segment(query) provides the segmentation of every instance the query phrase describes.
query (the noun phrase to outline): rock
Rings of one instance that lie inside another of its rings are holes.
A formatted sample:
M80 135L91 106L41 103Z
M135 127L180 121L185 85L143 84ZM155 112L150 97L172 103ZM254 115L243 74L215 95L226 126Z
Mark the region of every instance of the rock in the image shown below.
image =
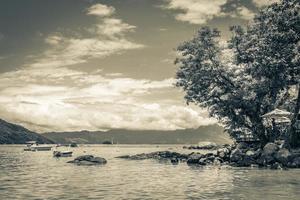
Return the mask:
M198 162L197 164L202 165L206 165L207 163L207 159L205 158L201 158Z
M213 162L214 165L221 165L222 161L220 159L216 158Z
M288 165L286 164L290 161L291 157L291 154L289 150L284 148L282 149L280 149L275 155L276 160L284 165Z
M276 161L274 156L270 155L267 155L263 154L256 160L257 164L261 165L259 166L263 166L267 167L265 166L270 165L272 164L276 162L274 161Z
M248 149L248 144L244 142L241 142L237 144L236 149L240 149L240 150L244 149Z
M221 158L226 160L229 159L231 150L228 148L221 148L217 150L217 156Z
M80 161L85 160L89 160L93 158L95 156L91 155L82 155L84 156L80 156L74 159L75 160Z
M211 156L206 157L206 159L212 162L215 160L215 156L213 155L209 155Z
M299 168L300 166L300 157L296 157L296 159L295 157L289 166L290 167L295 168Z
M262 153L262 149L258 148L255 152L254 158L255 157L256 158L259 158L260 157Z
M178 158L172 158L171 161L172 164L178 164L179 162Z
M84 156L80 156L71 161L66 162L69 163L73 163L79 165L102 165L107 163L106 159L99 157L95 157L92 155L82 155Z
M282 165L280 163L276 162L269 167L272 169L283 169Z
M236 162L240 160L241 160L241 159L243 155L242 151L240 149L236 148L237 149L233 150L230 156L230 161L232 162Z
M145 153L133 155L129 155L119 156L117 158L133 160L143 160L147 159L164 160L172 160L177 159L178 161L182 161L187 159L189 156L185 154L181 154L176 152L164 151L157 151L159 152L154 152L145 154Z
M199 160L204 157L204 155L199 153L195 154L191 154L187 160L187 164L199 164Z
M89 161L91 162L99 164L106 164L107 163L106 159L105 159L101 157L94 157Z
M263 153L265 155L274 155L279 148L276 144L272 143L268 143L264 146L262 154Z
M252 150L248 150L247 152L246 150L246 155L252 157L256 156L255 155L255 152Z
M237 162L237 166L246 167L252 166L251 165L256 163L256 161L250 156L244 155L242 158L242 159Z

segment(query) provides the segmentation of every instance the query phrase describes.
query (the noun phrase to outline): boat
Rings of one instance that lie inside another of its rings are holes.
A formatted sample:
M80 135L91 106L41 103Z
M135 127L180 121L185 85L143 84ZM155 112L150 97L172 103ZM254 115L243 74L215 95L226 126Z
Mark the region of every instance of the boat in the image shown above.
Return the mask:
M73 152L71 151L53 151L53 156L56 157L71 157Z
M35 141L30 141L26 142L26 148L25 146L24 151L32 151L31 146L37 144L37 142Z
M24 151L50 151L52 148L52 146L48 145L40 145L35 141L29 141L25 143L27 144L26 147L25 146Z
M30 147L31 151L51 151L52 147L52 146L47 145L43 145L35 144L36 145L31 145Z

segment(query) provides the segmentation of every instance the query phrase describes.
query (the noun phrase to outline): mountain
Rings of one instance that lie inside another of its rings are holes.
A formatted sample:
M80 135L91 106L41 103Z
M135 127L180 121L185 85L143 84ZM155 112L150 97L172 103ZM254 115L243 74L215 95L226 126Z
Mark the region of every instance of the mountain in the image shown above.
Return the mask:
M24 144L28 141L36 141L41 144L46 143L52 143L54 142L50 140L44 136L40 135L25 128L21 126L10 123L0 119L0 144Z
M202 141L209 141L221 144L224 143L230 143L231 141L228 135L224 131L222 127L217 125L211 125L207 126L202 126L197 129L176 130L172 131L141 130L135 130L115 129L104 132L105 131L96 131L62 132L56 132L44 133L43 135L52 140L58 143L64 144L73 142L87 144L85 143L94 144L100 144L104 142L111 141L115 143L124 144L196 144Z

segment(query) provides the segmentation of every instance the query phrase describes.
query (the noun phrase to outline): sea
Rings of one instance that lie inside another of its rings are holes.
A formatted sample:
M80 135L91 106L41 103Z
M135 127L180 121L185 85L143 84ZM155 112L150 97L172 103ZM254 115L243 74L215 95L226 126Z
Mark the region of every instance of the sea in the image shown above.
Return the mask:
M99 199L118 200L139 199L175 200L185 199L232 200L248 199L269 200L283 199L290 200L300 200L300 169L278 170L251 168L237 168L225 166L189 166L185 163L174 164L167 162L160 162L156 160L127 160L115 158L118 156L166 150L180 152L193 152L189 150L184 150L182 145L82 145L76 148L70 148L74 152L73 158L54 158L51 151L39 152L33 152L23 151L24 145L0 145L0 200L32 200L55 199L72 200ZM103 157L108 161L106 165L100 166L78 166L67 162L77 156L88 154ZM60 150L67 150L67 147L59 147Z

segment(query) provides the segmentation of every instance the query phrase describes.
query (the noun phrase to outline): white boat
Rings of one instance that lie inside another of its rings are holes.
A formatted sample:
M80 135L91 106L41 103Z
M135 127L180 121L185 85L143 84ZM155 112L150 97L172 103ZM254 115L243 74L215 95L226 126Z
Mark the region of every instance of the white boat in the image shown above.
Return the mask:
M56 157L71 157L73 152L71 151L53 151L53 156Z
M32 151L31 146L37 144L37 142L35 141L30 141L26 142L26 148L25 146L24 151Z

